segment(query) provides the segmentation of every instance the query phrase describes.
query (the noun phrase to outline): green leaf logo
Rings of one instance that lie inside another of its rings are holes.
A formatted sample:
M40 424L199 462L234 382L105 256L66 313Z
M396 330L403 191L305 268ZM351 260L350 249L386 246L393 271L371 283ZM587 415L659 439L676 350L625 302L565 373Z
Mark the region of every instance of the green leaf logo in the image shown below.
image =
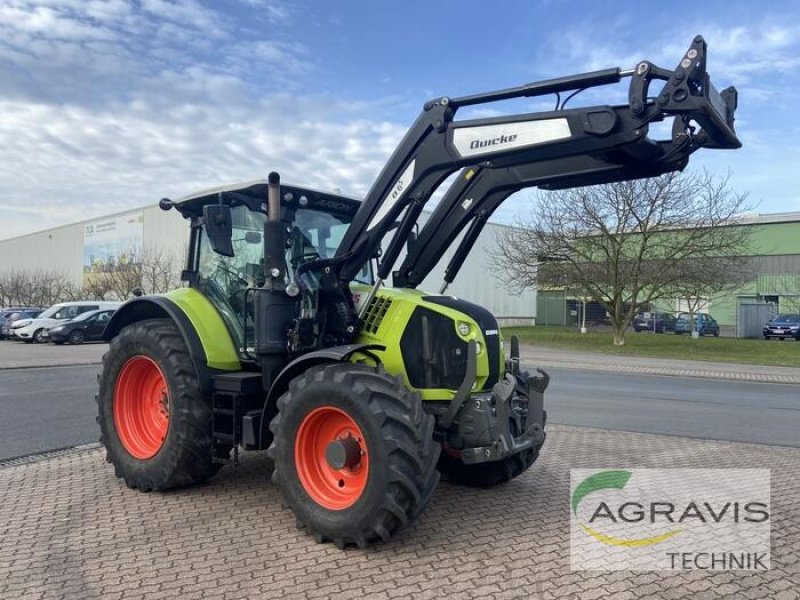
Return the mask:
M584 497L593 492L604 489L623 489L632 475L631 471L617 470L615 471L604 471L593 475L583 480L573 491L571 503L573 512L577 517L577 508Z
M606 489L623 489L631 478L632 472L624 470L610 470L600 472L592 475L583 480L574 490L571 497L571 507L574 515L577 516L577 510L582 500L588 495L594 492ZM581 528L590 536L604 544L614 546L630 547L634 548L648 546L664 541L678 534L681 530L673 530L660 535L646 538L630 539L620 538L604 534L582 523Z

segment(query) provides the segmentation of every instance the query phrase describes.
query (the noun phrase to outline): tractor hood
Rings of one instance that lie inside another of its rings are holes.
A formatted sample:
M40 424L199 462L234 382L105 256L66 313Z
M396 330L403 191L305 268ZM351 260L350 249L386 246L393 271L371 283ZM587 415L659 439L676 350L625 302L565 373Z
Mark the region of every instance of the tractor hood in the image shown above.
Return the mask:
M383 345L388 349L377 353L389 373L407 376L409 386L419 390L424 400L450 400L466 375L468 342L473 340L478 344L476 390L490 389L502 377L504 360L501 335L495 317L487 310L477 305L452 296L434 295L415 289L386 288L379 291L371 301L364 315L357 342ZM355 285L351 287L357 307L366 301L368 290L366 286Z

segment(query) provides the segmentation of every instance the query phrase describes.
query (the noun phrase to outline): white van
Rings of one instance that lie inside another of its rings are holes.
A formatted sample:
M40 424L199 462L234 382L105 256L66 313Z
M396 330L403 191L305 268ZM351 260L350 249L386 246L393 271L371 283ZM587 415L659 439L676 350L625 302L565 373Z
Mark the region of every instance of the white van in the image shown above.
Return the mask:
M11 339L21 340L27 343L40 343L44 341L42 335L46 329L60 322L70 320L85 312L103 309L109 309L114 310L120 306L122 302L98 301L80 301L76 302L68 302L55 304L42 313L35 319L22 319L14 322L10 331Z

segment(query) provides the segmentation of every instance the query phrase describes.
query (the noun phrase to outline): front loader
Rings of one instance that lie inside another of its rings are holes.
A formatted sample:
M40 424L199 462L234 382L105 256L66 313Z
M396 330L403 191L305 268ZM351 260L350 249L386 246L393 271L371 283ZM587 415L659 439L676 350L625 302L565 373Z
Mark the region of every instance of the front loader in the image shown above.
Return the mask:
M108 460L128 486L146 491L188 486L209 478L224 464L237 462L240 450L266 450L274 462L273 478L301 525L319 541L365 546L388 538L421 514L441 475L458 484L489 487L519 476L535 462L545 440L547 374L522 371L516 339L507 357L497 319L483 307L444 294L495 208L512 193L524 187L563 188L652 176L685 168L691 153L701 148L739 148L733 125L738 95L733 87L718 94L706 71L706 43L698 35L672 72L643 61L631 70L609 69L460 98L441 97L428 102L362 201L282 183L275 172L265 180L220 188L160 203L189 219L191 235L183 278L185 286L163 295L133 298L117 311L104 333L111 346L104 359L98 397L99 421ZM553 111L456 121L459 108L510 99L565 93L616 83L630 78L628 103L567 109L559 102ZM439 295L416 289L461 235ZM463 169L418 234L413 233L423 209L439 185L456 170ZM673 119L671 138L658 141L648 137L650 123ZM664 83L657 95L648 93L654 79ZM393 270L403 249L407 252L399 268Z

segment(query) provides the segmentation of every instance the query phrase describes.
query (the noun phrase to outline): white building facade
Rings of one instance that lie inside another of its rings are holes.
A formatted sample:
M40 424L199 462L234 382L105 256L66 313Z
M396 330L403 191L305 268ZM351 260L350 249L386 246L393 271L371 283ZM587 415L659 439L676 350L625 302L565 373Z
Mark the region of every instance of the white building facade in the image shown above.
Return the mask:
M0 275L5 271L43 271L62 274L78 287L89 273L103 268L104 264L134 260L131 248L137 248L141 251L156 251L180 260L185 254L189 238L189 223L175 211L163 211L156 204L142 208L75 223L0 241ZM509 293L502 276L492 264L491 252L504 225L488 223L447 293L484 306L494 314L502 325L528 325L536 323L536 290L528 290L521 293ZM437 293L443 282L444 270L457 244L455 243L419 288Z

